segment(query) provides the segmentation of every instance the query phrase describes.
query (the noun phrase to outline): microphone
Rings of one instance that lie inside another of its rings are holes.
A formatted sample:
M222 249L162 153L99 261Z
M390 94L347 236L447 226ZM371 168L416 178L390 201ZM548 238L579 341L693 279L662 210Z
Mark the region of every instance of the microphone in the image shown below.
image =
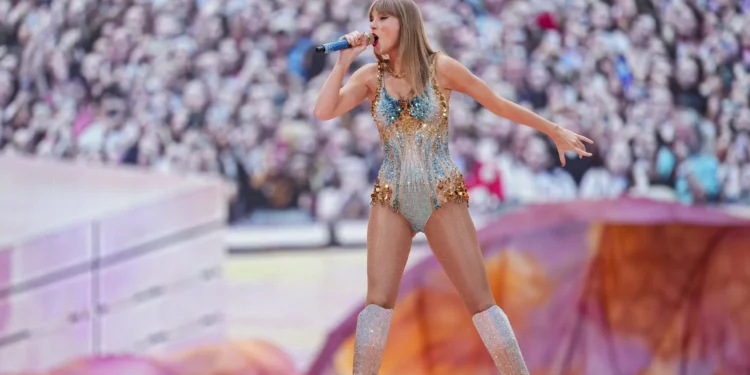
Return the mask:
M315 48L315 52L320 53L329 53L346 49L353 48L346 39L343 39L335 42L326 43ZM363 33L364 38L367 45L373 44L377 39L375 36L370 33Z

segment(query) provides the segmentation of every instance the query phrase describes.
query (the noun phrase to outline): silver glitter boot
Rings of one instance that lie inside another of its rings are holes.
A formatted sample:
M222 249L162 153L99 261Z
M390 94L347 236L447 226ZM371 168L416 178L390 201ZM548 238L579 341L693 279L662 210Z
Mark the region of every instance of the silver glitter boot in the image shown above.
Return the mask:
M493 359L498 370L501 375L528 375L529 373L509 321L505 313L496 304L488 309L474 315L472 319L479 334L486 347Z
M393 309L386 309L378 305L370 304L359 314L357 320L354 356L353 375L377 375L380 367L393 312Z

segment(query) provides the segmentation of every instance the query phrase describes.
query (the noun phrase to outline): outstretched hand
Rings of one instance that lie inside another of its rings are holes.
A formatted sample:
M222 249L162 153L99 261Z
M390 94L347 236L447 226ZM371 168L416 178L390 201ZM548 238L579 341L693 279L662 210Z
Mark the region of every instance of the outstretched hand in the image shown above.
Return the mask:
M566 165L565 152L572 151L578 154L580 159L586 156L592 156L592 154L586 151L585 145L582 143L585 142L592 144L595 142L583 136L558 126L551 137L558 151L559 157L563 167Z

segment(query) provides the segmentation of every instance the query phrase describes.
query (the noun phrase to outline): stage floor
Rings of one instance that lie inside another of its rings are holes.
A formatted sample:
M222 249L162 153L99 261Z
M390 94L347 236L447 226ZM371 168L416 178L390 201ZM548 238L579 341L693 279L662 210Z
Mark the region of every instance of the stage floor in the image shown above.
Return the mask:
M231 339L264 339L276 344L292 355L299 369L308 368L330 331L355 308L357 304L364 300L366 293L366 252L364 248L350 249L313 249L305 251L262 252L230 256L225 267L225 281L227 285L227 326ZM407 269L431 254L426 246L415 246L410 254Z

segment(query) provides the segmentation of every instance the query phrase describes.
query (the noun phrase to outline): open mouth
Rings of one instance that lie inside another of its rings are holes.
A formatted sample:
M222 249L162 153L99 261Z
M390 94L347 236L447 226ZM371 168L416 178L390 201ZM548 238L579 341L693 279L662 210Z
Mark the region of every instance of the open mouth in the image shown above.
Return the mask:
M372 45L374 46L374 47L378 45L378 39L379 39L377 35L372 35L374 36L374 40Z

